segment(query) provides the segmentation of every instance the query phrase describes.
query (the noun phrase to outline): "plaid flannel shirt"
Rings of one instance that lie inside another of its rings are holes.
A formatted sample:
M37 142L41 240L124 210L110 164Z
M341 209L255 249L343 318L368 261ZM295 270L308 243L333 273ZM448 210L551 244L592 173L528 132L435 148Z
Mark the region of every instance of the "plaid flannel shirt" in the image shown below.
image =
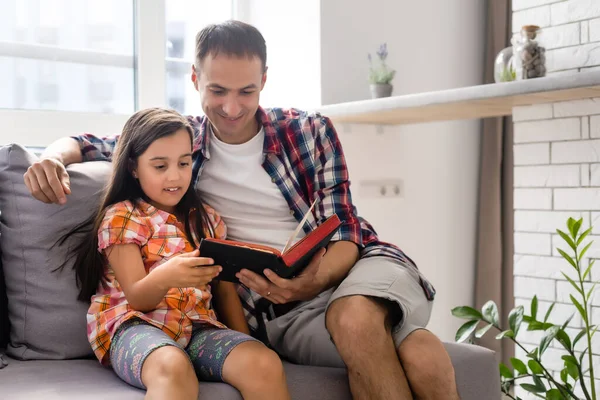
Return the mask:
M278 108L266 109L259 108L256 117L265 130L263 167L280 189L294 216L299 221L307 213L314 198L319 198L312 215L302 228L308 233L328 217L336 213L344 223L332 240L343 240L353 242L359 246L361 258L383 256L395 259L418 271L415 263L397 246L380 241L373 227L364 219L358 216L352 201L346 160L336 131L331 121L318 113L307 113L299 110ZM204 165L210 161L208 119L203 117L187 117L194 130L193 163L193 179L195 183L201 173ZM100 138L90 134L72 137L79 142L84 161L104 160L110 161L119 136ZM435 295L435 288L419 271L420 283L428 299L432 300ZM245 302L252 302L247 295L242 297ZM246 310L255 308L251 304ZM212 205L218 210L218 205Z

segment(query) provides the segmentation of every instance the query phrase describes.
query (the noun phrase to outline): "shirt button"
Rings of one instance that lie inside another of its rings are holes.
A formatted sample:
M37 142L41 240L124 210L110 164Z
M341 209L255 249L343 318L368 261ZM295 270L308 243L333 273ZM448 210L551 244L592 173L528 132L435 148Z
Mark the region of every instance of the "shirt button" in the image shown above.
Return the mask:
M272 178L271 181L274 183L276 183L276 178Z
M294 215L294 213L295 213L293 209L290 209L290 215Z

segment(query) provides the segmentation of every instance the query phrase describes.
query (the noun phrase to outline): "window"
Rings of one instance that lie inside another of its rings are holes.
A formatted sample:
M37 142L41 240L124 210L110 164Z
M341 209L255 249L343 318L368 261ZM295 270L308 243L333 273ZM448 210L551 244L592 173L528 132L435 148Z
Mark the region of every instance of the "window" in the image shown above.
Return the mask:
M191 81L191 67L194 62L195 54L195 39L197 32L207 25L225 21L233 18L233 2L224 0L169 0L165 2L166 8L166 89L167 105L186 115L198 115L202 113L199 95Z
M0 6L0 76L2 80L0 95L0 108L16 109L114 113L132 113L135 107L134 84L134 61L133 0L3 0Z

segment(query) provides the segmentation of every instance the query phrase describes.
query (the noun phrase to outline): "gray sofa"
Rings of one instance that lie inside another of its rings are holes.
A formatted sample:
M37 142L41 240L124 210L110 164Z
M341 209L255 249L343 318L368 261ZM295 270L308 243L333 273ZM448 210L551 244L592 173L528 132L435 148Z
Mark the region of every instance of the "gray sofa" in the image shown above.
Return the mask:
M6 363L0 360L0 400L23 399L143 399L144 392L129 386L118 379L110 370L101 366L92 355L85 334L85 312L87 305L76 302L76 288L71 259L66 261L65 252L72 243L57 244L57 239L75 225L85 220L99 200L99 193L110 171L110 164L102 162L79 164L70 167L72 193L66 206L45 205L36 201L30 197L23 183L23 175L36 156L17 145L0 147L0 249L2 253L0 273L0 353ZM500 400L500 387L498 369L493 352L477 346L447 343L446 347L454 364L460 396L464 400ZM293 399L324 399L339 400L351 398L345 369L302 366L284 362ZM201 383L199 399L242 399L237 391L226 384L214 383ZM52 270L66 262L66 268L58 273Z

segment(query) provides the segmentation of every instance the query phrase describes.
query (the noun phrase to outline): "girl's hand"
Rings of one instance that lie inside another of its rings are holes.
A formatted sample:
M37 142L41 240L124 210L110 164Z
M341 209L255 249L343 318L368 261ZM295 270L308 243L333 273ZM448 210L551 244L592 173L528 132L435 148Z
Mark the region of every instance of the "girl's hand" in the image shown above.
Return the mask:
M193 252L180 254L153 269L151 273L162 274L160 281L167 290L171 288L203 287L212 281L221 271L223 267L216 265L212 265L214 262L211 258L199 257L199 250L194 250Z

